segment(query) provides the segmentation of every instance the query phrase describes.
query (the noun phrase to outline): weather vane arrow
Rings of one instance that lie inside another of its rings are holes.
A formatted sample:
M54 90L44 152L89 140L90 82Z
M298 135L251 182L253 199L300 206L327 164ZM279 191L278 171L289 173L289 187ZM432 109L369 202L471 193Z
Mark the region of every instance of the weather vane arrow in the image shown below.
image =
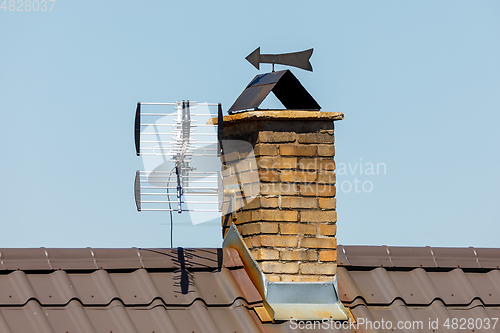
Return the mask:
M260 63L268 63L273 64L273 72L274 70L274 64L279 64L297 67L309 71L313 71L312 66L309 60L313 52L313 48L303 51L290 53L278 54L260 54L260 46L245 58L255 67L259 70Z

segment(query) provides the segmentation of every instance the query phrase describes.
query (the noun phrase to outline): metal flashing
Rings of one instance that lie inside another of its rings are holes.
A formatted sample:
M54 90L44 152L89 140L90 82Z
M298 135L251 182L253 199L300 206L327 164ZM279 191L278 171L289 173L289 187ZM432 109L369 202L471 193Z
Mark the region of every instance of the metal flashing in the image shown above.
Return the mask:
M349 315L347 311L340 301L337 291L338 289L336 275L333 281L323 282L272 282L268 280L250 253L235 225L232 222L229 230L223 242L223 247L228 247L235 248L239 253L248 274L261 294L266 308L274 320L289 320L292 318L299 320L321 320L325 318L331 318L334 320L349 320Z
M227 112L230 114L236 111L248 110L258 108L263 101L268 95L272 91L280 101L284 105L286 109L303 110L313 110L317 111L322 108L307 91L293 74L290 70L280 71L256 75Z

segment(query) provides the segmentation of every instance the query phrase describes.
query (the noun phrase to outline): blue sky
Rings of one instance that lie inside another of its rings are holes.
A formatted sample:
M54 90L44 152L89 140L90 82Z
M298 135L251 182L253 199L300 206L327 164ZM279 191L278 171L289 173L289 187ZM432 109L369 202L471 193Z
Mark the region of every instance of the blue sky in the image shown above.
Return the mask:
M133 196L134 171L142 168L141 159L135 156L132 130L136 102L171 102L186 99L202 102L221 102L226 111L254 76L271 68L262 64L260 72L243 59L259 45L263 53L294 52L314 47L313 72L291 69L325 111L344 112L345 119L336 123L336 162L345 170L338 177L338 240L340 244L498 247L500 183L498 154L500 103L500 1L272 1L154 1L146 3L127 1L54 1L51 11L12 11L0 9L0 137L2 185L0 195L0 247L169 247L169 222L167 214L136 212ZM195 247L220 247L220 229L218 225L185 226L179 221L174 233L174 246ZM370 163L383 165L378 174L366 174ZM280 106L271 97L262 107Z

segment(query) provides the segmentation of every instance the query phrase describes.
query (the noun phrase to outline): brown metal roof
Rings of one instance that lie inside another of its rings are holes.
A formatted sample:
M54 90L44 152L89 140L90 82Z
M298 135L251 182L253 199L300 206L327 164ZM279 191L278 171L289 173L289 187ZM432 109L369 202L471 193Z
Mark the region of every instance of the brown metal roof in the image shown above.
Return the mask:
M344 246L340 245L337 250L338 256L338 263L343 266L385 267L388 268L394 267L401 268L408 267L439 268L446 269L460 267L466 269L496 269L500 268L500 249L492 248L476 248L472 247L466 248L418 247L371 246Z
M262 305L262 298L251 282L237 252L231 249L0 249L0 332L241 332L387 332L360 326L356 329L303 330L291 328L290 322L261 323L253 308ZM437 319L442 323L448 318L500 318L500 272L496 267L500 257L500 249L450 248L426 248L339 246L338 284L340 297L356 318L374 321L421 321L426 324ZM426 325L423 330L410 329L405 332L432 332ZM499 332L499 326L493 330L475 329L475 332Z

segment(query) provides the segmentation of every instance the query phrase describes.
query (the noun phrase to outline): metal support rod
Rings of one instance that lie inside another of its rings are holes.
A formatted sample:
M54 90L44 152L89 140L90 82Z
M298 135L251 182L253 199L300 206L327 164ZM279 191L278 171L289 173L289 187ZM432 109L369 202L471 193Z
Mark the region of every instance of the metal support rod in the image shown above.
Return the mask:
M181 213L182 211L182 204L181 199L182 194L181 177L179 167L180 166L176 165L177 184L177 193L178 209L178 213Z
M172 113L141 113L141 116L175 116L178 114ZM208 116L212 117L216 116L214 114L198 113L191 113L191 116Z
M182 210L182 212L190 211L195 212L220 212L220 210L210 209L192 209L188 210ZM176 209L141 209L141 211L176 211Z
M212 201L208 202L200 201L183 201L183 203L190 204L218 204L218 202L214 202ZM167 201L163 201L159 200L161 201L141 201L141 203L175 203L178 201L170 201L172 200Z
M190 193L188 192L183 194L185 196L218 196L218 193ZM159 196L159 195L163 196L166 194L164 193L141 193L141 195L154 195Z
M144 103L142 102L139 104L144 105L177 105L177 103Z

